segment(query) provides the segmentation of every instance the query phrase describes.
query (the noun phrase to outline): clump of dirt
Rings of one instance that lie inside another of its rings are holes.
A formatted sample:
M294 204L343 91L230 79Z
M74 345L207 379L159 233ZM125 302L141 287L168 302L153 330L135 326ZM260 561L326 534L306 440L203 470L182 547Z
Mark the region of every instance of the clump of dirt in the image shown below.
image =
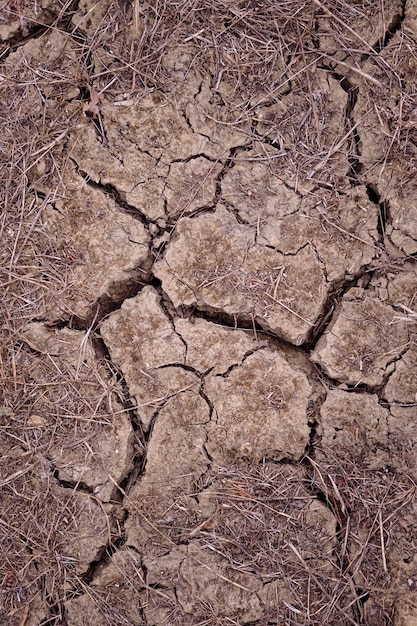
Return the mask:
M177 626L242 625L414 626L417 605L415 458L417 295L415 194L417 14L413 2L302 0L121 2L117 0L9 1L0 10L0 390L0 622L8 626Z

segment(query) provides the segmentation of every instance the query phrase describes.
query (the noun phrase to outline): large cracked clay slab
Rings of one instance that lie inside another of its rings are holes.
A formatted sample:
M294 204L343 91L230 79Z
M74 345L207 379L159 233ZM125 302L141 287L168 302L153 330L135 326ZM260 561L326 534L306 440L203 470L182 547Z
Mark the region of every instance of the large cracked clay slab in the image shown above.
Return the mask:
M150 379L155 403L160 403L153 415L157 427L160 410L167 411L176 399L187 394L207 399L208 418L203 415L187 416L196 425L206 426L210 421L210 428L225 433L227 422L234 431L233 421L237 423L250 419L255 429L253 436L261 442L260 448L252 451L236 448L235 455L257 459L276 453L296 458L302 454L308 439L306 416L307 402L312 390L304 373L296 371L283 354L268 348L265 340L259 341L251 338L248 332L222 328L215 324L202 320L191 321L178 319L174 328L159 304L159 296L153 288L147 286L137 297L125 301L120 310L112 314L101 326L101 333L113 357L119 364L130 386L138 391L145 402L138 402L138 412L146 427L150 424L147 406L152 400L145 401L146 379ZM218 442L213 448L221 460L227 456L231 442ZM300 432L300 439L285 433L284 423L291 432L291 423L295 415L297 424L293 431ZM275 435L267 435L275 420L277 425ZM221 400L230 395L229 406ZM242 406L238 408L238 397L242 398ZM176 421L186 418L183 414L177 418L173 417ZM290 407L295 397L299 403ZM211 420L212 409L217 416ZM203 395L199 396L200 386Z
M130 387L138 399L138 414L147 428L151 425L152 435L148 448L145 472L125 502L130 514L127 527L130 544L148 552L166 544L172 526L173 532L182 515L181 502L190 500L193 485L213 461L219 464L242 460L257 462L263 459L301 458L309 441L307 406L312 390L305 374L296 370L280 353L267 347L266 340L256 341L247 332L224 328L204 320L189 321L184 319L177 320L174 327L162 309L157 291L147 286L139 295L125 303L102 324L101 332L113 358L119 365Z
M274 248L285 255L295 255L308 244L312 245L324 267L328 282L337 281L356 275L374 259L379 256L377 227L378 223L379 207L370 201L365 189L356 188L337 193L324 190L312 194L309 188L303 189L304 182L300 184L301 189L293 189L283 177L278 168L267 161L259 161L262 150L247 153L247 161L237 162L222 180L222 199L234 207L241 220L256 228L257 243Z
M362 384L375 387L381 385L388 374L392 373L395 361L402 355L410 342L406 322L396 320L397 313L390 305L382 303L379 299L367 295L357 288L347 292L334 313L329 327L319 340L312 354L312 360L320 364L329 376L349 385L356 386Z
M215 462L222 465L240 458L247 458L257 462L267 459L280 460L284 458L297 459L301 457L308 443L310 430L306 418L307 402L311 388L304 374L295 371L279 354L263 349L248 357L240 367L230 372L227 377L210 377L205 386L205 391L213 404L214 410L213 420L208 427L208 437L207 450Z
M203 132L204 126L201 133L190 127L188 120L180 105L157 91L146 96L137 104L132 103L126 107L116 102L103 102L101 106L102 122L106 130L106 142L101 141L92 125L72 135L71 156L82 171L97 183L114 186L128 204L150 219L172 217L191 212L213 202L216 189L216 182L222 168L222 164L229 154L229 150ZM193 90L198 93L201 78L192 74L187 77L186 83L190 88L190 97Z
M61 288L52 292L45 303L45 316L52 320L66 318L73 316L83 319L92 320L98 307L121 299L136 285L147 277L149 265L149 236L143 224L118 208L114 200L102 191L91 186L69 166L66 173L67 197L48 205L42 213L43 252L45 248L51 250L51 254L59 254L63 261L62 273L60 277Z
M340 389L329 390L320 411L321 418L320 422L321 436L319 459L324 459L329 455L335 455L348 452L351 458L359 458L372 469L385 467L388 460L387 450L388 436L388 410L379 405L377 394L361 394L344 391ZM369 459L365 460L370 450Z
M231 318L238 318L259 323L262 327L297 345L303 343L320 315L326 298L326 279L320 263L310 245L305 245L294 255L284 255L270 248L255 244L256 231L248 226L242 225L223 207L218 207L215 213L201 216L192 220L185 218L179 221L172 239L163 258L155 264L154 273L162 282L162 287L176 307L184 306L195 306L210 313L225 313Z

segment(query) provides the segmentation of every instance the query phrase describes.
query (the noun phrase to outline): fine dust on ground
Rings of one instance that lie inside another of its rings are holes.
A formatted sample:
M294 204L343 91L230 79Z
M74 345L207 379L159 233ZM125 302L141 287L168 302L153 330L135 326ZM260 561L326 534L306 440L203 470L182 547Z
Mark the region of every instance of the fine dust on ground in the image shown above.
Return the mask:
M6 626L347 626L417 626L417 587L417 347L417 3L413 0L71 0L5 0L0 7L0 292L0 624Z

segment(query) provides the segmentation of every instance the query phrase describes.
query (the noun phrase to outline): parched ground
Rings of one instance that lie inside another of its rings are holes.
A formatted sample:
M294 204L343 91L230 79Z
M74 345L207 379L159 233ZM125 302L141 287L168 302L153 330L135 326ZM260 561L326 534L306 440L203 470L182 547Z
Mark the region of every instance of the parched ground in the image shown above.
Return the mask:
M0 620L3 626L360 626L417 626L417 4L416 0L69 0L7 0L0 3Z

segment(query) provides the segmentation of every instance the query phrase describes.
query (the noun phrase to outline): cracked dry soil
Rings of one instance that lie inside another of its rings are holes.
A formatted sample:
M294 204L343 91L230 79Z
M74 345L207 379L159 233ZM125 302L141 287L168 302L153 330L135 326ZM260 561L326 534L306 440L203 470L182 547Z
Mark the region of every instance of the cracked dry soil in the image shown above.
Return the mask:
M8 0L0 8L1 295L0 364L0 624L6 626L99 626L322 625L417 626L417 428L417 165L417 3L413 0L149 0L39 0Z

